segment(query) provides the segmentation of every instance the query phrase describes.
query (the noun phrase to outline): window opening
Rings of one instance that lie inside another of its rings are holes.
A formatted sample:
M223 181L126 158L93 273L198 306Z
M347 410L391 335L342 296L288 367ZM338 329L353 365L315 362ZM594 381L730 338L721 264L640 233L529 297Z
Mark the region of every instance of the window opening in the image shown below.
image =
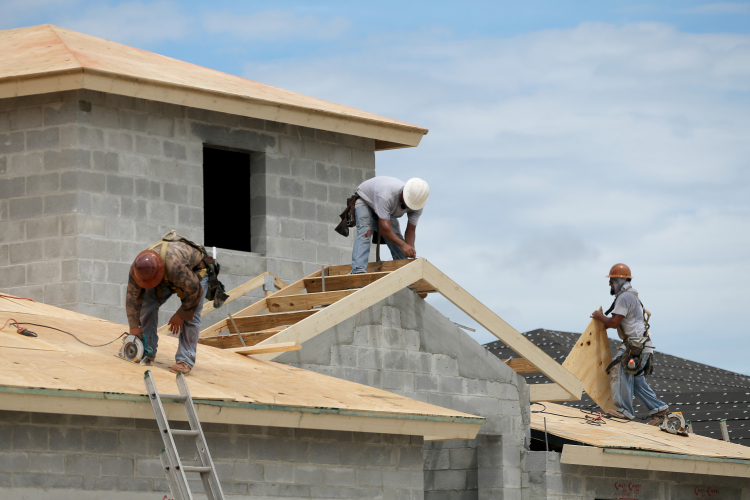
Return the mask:
M250 153L232 151L203 146L203 155L204 245L209 248L213 246L225 249L251 252L250 163Z

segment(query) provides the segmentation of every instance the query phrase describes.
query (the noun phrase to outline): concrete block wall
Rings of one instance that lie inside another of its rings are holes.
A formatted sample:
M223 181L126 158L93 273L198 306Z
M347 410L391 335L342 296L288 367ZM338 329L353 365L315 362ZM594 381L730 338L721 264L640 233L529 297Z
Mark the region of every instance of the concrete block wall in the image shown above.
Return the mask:
M236 498L277 498L399 500L421 500L423 495L422 437L236 425L204 424L204 432L226 496ZM161 499L170 492L158 456L163 444L154 420L145 420L0 411L0 499L54 498L64 500L94 498ZM182 459L194 457L194 439L176 438ZM198 475L190 475L191 489L198 494L204 490Z
M524 469L529 473L529 500L583 500L606 499L664 500L706 499L721 500L750 500L750 479L733 477L630 469L569 465L560 463L560 452L527 452L524 461Z
M156 102L90 91L74 91L0 100L0 290L122 323L126 322L124 296L129 265L136 254L172 229L202 244L203 240L203 217L202 156L204 144L251 152L252 252L218 251L227 290L267 270L287 281L294 281L326 264L349 262L353 238L345 239L333 231L344 202L360 182L374 175L374 140ZM176 298L165 305L162 324L179 305ZM235 311L251 302L246 299L233 305Z
M432 500L520 498L525 475L521 467L521 456L529 441L528 387L523 379L412 291L405 289L304 343L302 350L281 354L276 361L398 393L410 398L488 418L476 440L426 443L424 448L425 470L425 498Z

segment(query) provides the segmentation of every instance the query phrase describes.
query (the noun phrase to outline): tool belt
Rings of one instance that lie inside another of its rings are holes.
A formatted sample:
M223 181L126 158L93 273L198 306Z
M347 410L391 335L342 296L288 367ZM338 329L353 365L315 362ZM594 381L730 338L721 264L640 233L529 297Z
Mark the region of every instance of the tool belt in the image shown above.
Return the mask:
M347 201L346 207L342 213L340 214L341 222L336 226L335 231L345 237L349 237L349 228L356 225L355 207L356 201L361 197L355 192Z
M166 258L166 253L169 243L174 242L180 242L188 245L201 252L202 258L198 265L191 269L201 281L207 274L209 278L206 298L213 301L214 308L219 308L229 296L226 294L224 285L217 279L220 272L220 265L217 261L210 257L203 246L195 243L172 230L163 236L162 240L149 247L149 250L155 250L160 247L159 252L162 259L165 263L164 270L164 276L161 284L156 287L157 300L162 301L162 292L165 287L170 288L182 300L184 300L184 291L172 284L167 273Z
M625 350L610 363L606 369L607 375L618 364L622 364L624 371L631 375L638 376L642 374L649 377L653 372L653 356L643 352L650 338L647 334L642 337L628 337L623 343ZM645 365L641 368L641 364Z

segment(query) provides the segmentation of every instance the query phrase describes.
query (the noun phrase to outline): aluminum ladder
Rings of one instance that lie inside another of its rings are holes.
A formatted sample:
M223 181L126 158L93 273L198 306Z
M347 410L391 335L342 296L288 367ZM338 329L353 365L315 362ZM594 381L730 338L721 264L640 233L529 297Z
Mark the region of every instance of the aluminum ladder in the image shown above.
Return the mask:
M148 369L143 376L149 397L164 444L160 457L174 500L193 500L189 486L186 473L195 472L200 474L208 500L224 500L222 489L191 397L183 374L177 374L176 383L180 394L158 394L152 372ZM161 399L171 400L183 403L189 424L190 430L171 429ZM197 452L195 458L196 466L183 465L178 453L173 436L190 436L195 437Z

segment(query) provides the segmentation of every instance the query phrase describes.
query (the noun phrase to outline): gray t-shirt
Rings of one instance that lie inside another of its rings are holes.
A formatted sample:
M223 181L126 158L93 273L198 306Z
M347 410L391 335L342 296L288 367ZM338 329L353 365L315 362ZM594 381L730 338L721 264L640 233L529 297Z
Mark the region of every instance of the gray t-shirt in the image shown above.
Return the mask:
M366 205L370 207L380 219L388 220L392 218L399 218L405 214L408 216L408 222L416 226L418 220L422 213L422 209L416 211L408 209L401 208L400 195L404 187L405 183L399 179L387 176L378 176L361 183L356 192L360 196L355 205L357 207Z
M638 293L628 281L623 286L621 293L616 299L614 308L611 313L623 316L621 327L624 333L629 336L638 337L642 337L645 333L645 325L643 308L637 296ZM652 345L649 340L645 352L652 352Z

